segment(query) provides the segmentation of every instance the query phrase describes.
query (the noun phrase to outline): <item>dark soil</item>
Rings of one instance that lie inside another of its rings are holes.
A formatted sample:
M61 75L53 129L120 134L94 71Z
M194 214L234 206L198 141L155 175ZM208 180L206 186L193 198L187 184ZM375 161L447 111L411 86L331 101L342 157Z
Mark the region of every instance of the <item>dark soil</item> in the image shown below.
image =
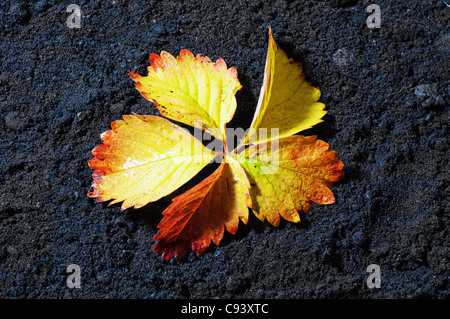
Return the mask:
M429 298L449 298L450 262L448 179L449 143L448 139L450 46L450 7L443 1L375 1L381 8L381 28L368 29L366 8L373 1L203 1L62 1L56 4L47 0L36 2L3 0L0 5L0 165L0 297L5 298ZM263 77L269 24L279 45L303 65L307 78L322 91L321 101L327 105L328 113L321 124L301 134L315 135L329 143L345 164L345 178L333 189L338 201L332 205L317 205L296 224L284 222L276 228L251 216L247 226L241 224L236 235L226 234L219 247L213 245L202 257L192 254L183 262L164 262L161 256L152 252L157 225L171 197L137 210L121 211L119 207L95 202L86 196L91 182L90 151L101 142L99 135L124 114L159 114L155 107L140 95L127 73L131 71L146 74L149 54L164 50L176 55L184 47L215 60L220 57L237 69L244 88L237 93L238 109L232 126L248 126L253 115ZM81 28L68 29L66 9L72 2L82 7ZM81 289L68 289L66 267L75 263L81 267ZM368 289L366 267L375 263L381 268L381 288Z

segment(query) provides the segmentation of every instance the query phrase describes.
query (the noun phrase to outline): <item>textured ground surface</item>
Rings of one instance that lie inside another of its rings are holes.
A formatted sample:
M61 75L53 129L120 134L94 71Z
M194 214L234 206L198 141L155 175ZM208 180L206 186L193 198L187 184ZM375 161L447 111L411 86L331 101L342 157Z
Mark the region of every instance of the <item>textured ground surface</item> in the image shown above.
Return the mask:
M390 298L449 298L450 259L448 188L448 127L450 30L449 25L450 9L444 1L375 1L381 8L381 29L369 29L366 24L368 1L272 1L197 1L75 1L55 3L48 1L5 1L0 3L0 296L4 298L224 298ZM247 226L241 225L236 236L226 235L219 247L213 245L201 258L192 253L183 263L165 262L152 250L158 222L170 198L139 210L123 212L117 207L108 207L85 197L91 181L91 170L87 165L91 149L102 142L98 136L125 113L158 114L153 105L140 96L126 73L130 70L144 75L150 53L165 50L175 55L183 48L207 55L214 60L222 56L229 66L236 66L243 88L237 95L238 108L233 126L249 126L262 82L269 24L273 29L276 40L292 57L302 62L308 79L322 91L321 101L327 105L326 121L303 134L316 134L338 152L345 165L346 177L333 189L338 203L327 206L318 205L297 224L282 223L278 229L251 217ZM81 268L82 289L69 289L66 285L66 266L77 263ZM81 29L68 29L66 7L71 3L80 5L82 12ZM366 266L377 263L381 268L381 289L367 289Z

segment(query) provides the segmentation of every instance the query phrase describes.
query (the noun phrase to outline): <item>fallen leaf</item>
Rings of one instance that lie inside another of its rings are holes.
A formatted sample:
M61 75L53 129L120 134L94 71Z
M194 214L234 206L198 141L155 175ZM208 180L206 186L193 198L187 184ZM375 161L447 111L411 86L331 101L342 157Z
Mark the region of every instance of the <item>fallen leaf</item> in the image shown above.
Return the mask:
M299 211L306 212L312 209L312 202L323 204L330 204L336 202L330 187L343 177L343 163L337 159L337 152L327 150L329 145L313 136L306 137L302 136L291 136L276 140L249 147L240 154L236 155L246 172L252 185L250 192L253 205L252 210L261 221L267 219L272 225L279 226L280 216L289 221L294 222L300 221Z
M191 249L202 255L210 245L211 241L218 245L224 234L225 229L233 234L237 231L240 218L246 225L248 218L248 207L252 205L248 192L250 185L243 169L232 157L227 156L217 170L207 178L189 190L174 199L172 204L163 212L164 217L158 226L160 229L154 239L158 241L154 248L155 252L162 253L165 260L169 260L173 257L183 258Z
M233 117L236 107L235 93L242 87L237 77L237 72L234 67L228 68L224 60L220 58L214 63L207 57L199 55L195 56L188 50L181 50L180 54L176 59L168 52L163 51L160 56L155 53L150 55L151 66L148 67L148 76L142 76L130 71L130 76L136 83L136 87L145 98L153 102L162 115L188 125L201 128L221 140L225 140L225 126Z
M93 178L92 189L87 195L102 201L114 200L109 204L123 202L122 209L133 207L138 208L157 200L173 192L193 177L214 158L215 153L205 147L186 130L160 117L154 116L124 115L123 120L119 120L112 123L112 130L105 132L101 135L104 144L97 146L92 152L95 157L89 161L89 166L94 170L92 174Z
M226 125L232 118L236 109L235 93L241 88L235 68L228 68L222 58L213 63L205 56L194 56L189 50L182 50L177 58L164 51L159 55L151 54L147 77L130 72L130 76L136 83L136 87L145 98L153 102L164 117L207 131L223 143L222 151L210 150L183 128L157 116L124 115L124 119L112 123L112 129L100 135L104 144L95 148L89 166L94 169L92 189L87 195L101 201L113 200L109 204L122 202L122 208L139 207L168 195L187 182L215 158L222 158L222 162L214 172L198 184L175 198L170 206L164 211L155 240L154 251L160 253L165 260L185 257L191 249L201 256L212 243L219 245L226 231L236 233L240 220L246 225L250 208L260 220L266 220L276 227L282 218L294 222L300 221L299 213L312 210L312 203L331 204L336 200L330 188L343 176L343 164L337 157L337 152L328 150L329 145L313 136L307 137L293 135L322 121L325 105L318 101L321 92L306 81L300 64L294 62L277 46L269 27L269 42L264 81L257 107L249 132L237 148L229 152L226 146ZM279 134L271 135L271 129L278 130ZM260 133L268 129L267 136Z
M250 126L249 133L243 140L244 144L254 143L263 143L272 138L280 138L292 135L306 129L310 128L314 125L322 122L322 118L326 113L324 104L318 101L320 97L320 90L310 85L302 72L302 65L288 57L283 50L278 48L272 34L272 30L269 27L269 40L264 77L258 102L254 117ZM267 130L267 135L258 134L261 128ZM279 132L274 132L274 136L271 138L271 129L275 129Z

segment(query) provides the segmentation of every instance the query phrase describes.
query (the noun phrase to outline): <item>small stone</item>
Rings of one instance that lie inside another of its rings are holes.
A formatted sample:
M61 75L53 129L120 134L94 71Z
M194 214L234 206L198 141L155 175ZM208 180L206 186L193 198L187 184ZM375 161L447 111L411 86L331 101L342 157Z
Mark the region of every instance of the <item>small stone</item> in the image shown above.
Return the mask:
M19 130L22 125L24 121L24 119L20 117L20 116L19 112L15 111L12 111L5 116L4 120L7 127L10 128L14 130Z
M433 83L434 84L424 84L416 86L414 90L414 93L417 98L423 107L427 107L428 108L434 106L440 107L445 105L445 103L444 99L440 96L438 92L438 88L437 84Z
M16 255L18 253L17 249L11 246L8 246L7 248L7 252L12 255Z
M437 94L437 85L435 84L424 84L416 86L414 92L417 97L435 97Z
M227 281L225 285L225 288L229 291L235 293L242 291L245 288L246 282L241 276L230 276Z

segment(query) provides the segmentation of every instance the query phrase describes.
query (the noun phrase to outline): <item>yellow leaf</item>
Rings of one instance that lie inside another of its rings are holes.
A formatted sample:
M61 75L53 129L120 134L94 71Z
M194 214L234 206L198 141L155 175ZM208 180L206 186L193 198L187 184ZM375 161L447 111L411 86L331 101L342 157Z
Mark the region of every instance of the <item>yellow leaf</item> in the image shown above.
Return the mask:
M271 129L278 129L278 135L272 138L280 138L292 135L301 131L309 128L318 123L322 122L321 118L327 113L324 110L325 105L318 101L320 97L320 90L310 85L306 80L303 73L301 64L295 62L287 56L283 50L278 48L272 35L272 31L269 27L269 42L263 83L254 117L250 127L249 133L244 140L245 144L253 144L265 142L271 138ZM267 129L267 136L262 136L260 129Z
M160 117L154 116L124 115L123 120L112 122L112 130L105 132L101 135L104 144L97 146L92 152L95 157L89 161L89 166L94 169L92 189L87 196L98 198L99 202L114 199L110 204L123 201L122 210L133 206L137 208L159 199L173 192L193 177L214 158L215 153L205 147L186 130Z
M189 50L181 50L180 55L176 58L164 51L159 56L155 54L150 55L151 66L148 67L148 76L143 76L130 72L130 76L136 82L136 87L145 98L153 102L163 115L174 120L196 127L200 127L221 140L225 140L225 126L233 117L236 107L235 93L242 87L237 77L237 70L233 67L228 69L223 59L219 58L214 64L208 57L198 55L194 56Z
M335 199L330 187L343 177L343 164L337 157L337 152L327 150L329 146L326 142L317 140L315 136L292 136L249 147L235 157L241 163L248 176L251 186L250 193L252 201L252 208L256 216L262 220L266 219L272 224L276 226L280 223L280 215L285 219L292 222L300 222L299 211L305 212L312 209L311 202L326 204L334 203Z

